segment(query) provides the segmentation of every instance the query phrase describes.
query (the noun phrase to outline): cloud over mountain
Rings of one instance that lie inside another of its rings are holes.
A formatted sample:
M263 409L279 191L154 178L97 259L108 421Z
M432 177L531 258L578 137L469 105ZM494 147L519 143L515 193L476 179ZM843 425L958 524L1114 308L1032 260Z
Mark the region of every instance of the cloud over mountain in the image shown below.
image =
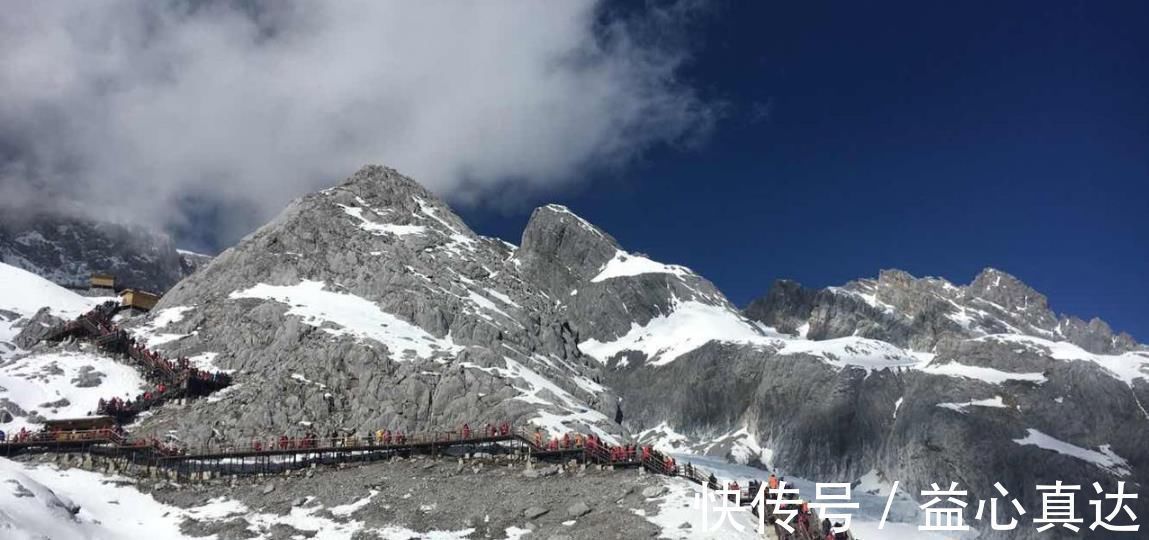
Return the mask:
M682 141L707 130L714 109L675 76L688 55L674 36L695 11L684 3L652 8L639 16L610 16L599 2L322 2L282 1L214 2L115 0L104 3L34 3L0 14L0 195L8 201L79 199L153 225L179 225L204 207L227 206L234 214L213 219L240 233L263 221L291 197L328 184L367 162L386 162L424 180L433 189L457 199L480 197L510 182L528 192L572 183L590 167L621 165L653 144ZM127 192L150 205L125 204Z

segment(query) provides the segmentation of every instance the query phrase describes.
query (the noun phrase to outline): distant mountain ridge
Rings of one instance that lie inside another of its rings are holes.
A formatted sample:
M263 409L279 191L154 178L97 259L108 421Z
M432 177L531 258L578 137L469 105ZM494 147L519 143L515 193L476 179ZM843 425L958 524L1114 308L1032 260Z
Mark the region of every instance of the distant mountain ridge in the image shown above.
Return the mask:
M1024 334L1048 339L1069 341L1092 353L1105 354L1121 353L1143 348L1129 334L1113 332L1108 324L1097 318L1087 322L1072 316L1056 316L1048 306L1047 298L1013 276L999 270L986 268L969 285L957 286L941 278L916 278L901 270L883 270L876 279L855 280L839 288L808 289L792 281L782 280L775 283L766 295L753 301L746 309L746 316L789 333L799 333L812 339L825 339L853 335L879 339L917 350L931 351L939 340L947 338L969 338L1002 333Z
M139 227L57 213L30 215L6 214L0 217L0 262L30 271L64 287L87 288L91 274L102 273L114 275L118 283L124 286L162 292L204 264L208 256L178 250L170 237Z

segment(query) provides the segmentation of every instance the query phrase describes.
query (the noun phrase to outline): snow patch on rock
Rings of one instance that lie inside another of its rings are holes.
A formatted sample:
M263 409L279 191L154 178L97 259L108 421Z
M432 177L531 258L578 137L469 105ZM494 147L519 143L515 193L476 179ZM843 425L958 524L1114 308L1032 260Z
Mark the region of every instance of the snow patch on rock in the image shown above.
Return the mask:
M970 407L976 407L999 408L1008 408L1000 395L993 398L978 400L973 400L962 403L954 403L950 402L942 403L937 403L937 407L948 409L964 414L968 414Z
M1128 476L1130 472L1129 463L1112 451L1108 444L1101 446L1098 451L1086 449L1052 437L1035 429L1029 428L1026 436L1020 439L1014 439L1013 442L1023 446L1030 445L1088 462L1097 466L1118 476Z
M689 451L691 439L675 430L665 421L654 427L640 432L637 437L639 441L650 446L656 450L668 453Z
M632 254L619 250L612 259L607 262L596 276L591 279L592 284L614 278L634 276L654 273L669 274L684 277L692 275L691 271L683 266L663 264L637 254Z
M188 334L171 333L160 331L171 325L181 322L187 313L195 309L189 306L177 306L155 311L149 317L148 323L138 329L134 334L139 339L143 340L148 347L152 348L187 337Z
M343 205L339 205L345 213L357 220L357 226L363 230L378 235L389 234L399 236L424 233L426 228L420 225L407 225L401 224L383 223L371 220L364 216L364 208Z
M296 285L282 286L259 284L246 290L232 292L229 297L233 299L260 299L276 301L291 306L286 314L300 317L307 324L318 327L335 336L352 336L363 339L371 339L386 345L396 360L406 359L410 353L419 358L430 358L446 353L454 353L461 349L449 337L437 338L419 327L383 311L375 303L358 296L326 290L323 282L305 280Z
M1090 362L1098 365L1114 377L1130 385L1137 379L1149 379L1149 357L1140 351L1130 352L1114 355L1097 354L1091 353L1072 343L1060 341L1053 341L1025 335L997 334L978 339L985 341L1019 344L1057 360Z
M644 327L633 323L629 333L613 341L606 342L590 339L579 344L580 351L604 363L625 350L644 353L650 365L658 366L665 365L711 341L732 342L770 346L778 344L776 339L767 336L757 327L739 315L724 307L693 301L679 302L671 313L651 319Z
M920 363L914 356L898 347L882 341L856 337L845 337L821 341L799 340L789 340L776 354L781 355L792 355L803 354L817 357L840 369L848 367L861 367L871 372L890 368L912 368Z
M955 362L933 363L920 368L922 372L936 375L974 379L993 384L1002 384L1008 381L1025 381L1040 384L1047 382L1046 377L1040 373L1026 373L1008 372L992 368L967 365Z

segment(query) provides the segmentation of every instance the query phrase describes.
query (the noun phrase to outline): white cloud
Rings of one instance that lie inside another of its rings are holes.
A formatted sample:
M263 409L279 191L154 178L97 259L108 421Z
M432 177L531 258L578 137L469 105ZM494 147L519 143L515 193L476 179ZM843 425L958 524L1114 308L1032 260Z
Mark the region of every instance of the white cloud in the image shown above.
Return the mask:
M348 1L155 2L151 0L110 0L99 2L22 2L0 12L0 184L8 198L46 190L100 203L124 213L123 193L159 204L132 210L134 219L169 225L180 219L181 201L195 200L253 207L248 228L276 213L290 197L336 182L367 162L396 167L437 191L459 198L481 198L487 188L511 181L530 192L574 181L591 166L617 166L654 144L682 140L708 128L713 110L674 78L685 58L680 39L652 39L651 23L678 28L694 12L678 4L646 17L605 20L598 1Z

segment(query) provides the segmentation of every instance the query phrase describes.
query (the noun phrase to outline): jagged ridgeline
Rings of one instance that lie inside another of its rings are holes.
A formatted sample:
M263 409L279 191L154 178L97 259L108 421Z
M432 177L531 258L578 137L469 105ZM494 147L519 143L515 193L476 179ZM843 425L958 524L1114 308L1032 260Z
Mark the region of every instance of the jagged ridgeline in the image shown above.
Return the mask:
M959 481L975 495L994 497L993 484L999 481L1031 507L1041 506L1036 483L1143 482L1149 469L1149 392L1144 371L1149 352L1127 335L1114 333L1105 323L1054 315L1043 296L1004 272L988 269L965 287L895 271L821 291L782 281L744 312L734 307L714 285L685 267L663 264L624 249L612 237L559 205L535 210L518 247L476 234L432 193L391 169L370 165L336 187L298 199L272 221L171 289L154 312L135 327L170 356L190 356L234 372L235 386L182 409L166 408L143 422L142 430L176 430L184 440L237 439L274 432L394 429L411 430L506 419L557 433L573 428L615 439L630 437L732 457L812 479L850 481L874 473L916 492L932 482Z
M29 271L65 287L86 288L93 273L114 275L119 285L151 291L163 292L207 262L210 257L177 249L171 238L137 226L130 226L62 213L29 214L6 206L0 200L0 262Z

